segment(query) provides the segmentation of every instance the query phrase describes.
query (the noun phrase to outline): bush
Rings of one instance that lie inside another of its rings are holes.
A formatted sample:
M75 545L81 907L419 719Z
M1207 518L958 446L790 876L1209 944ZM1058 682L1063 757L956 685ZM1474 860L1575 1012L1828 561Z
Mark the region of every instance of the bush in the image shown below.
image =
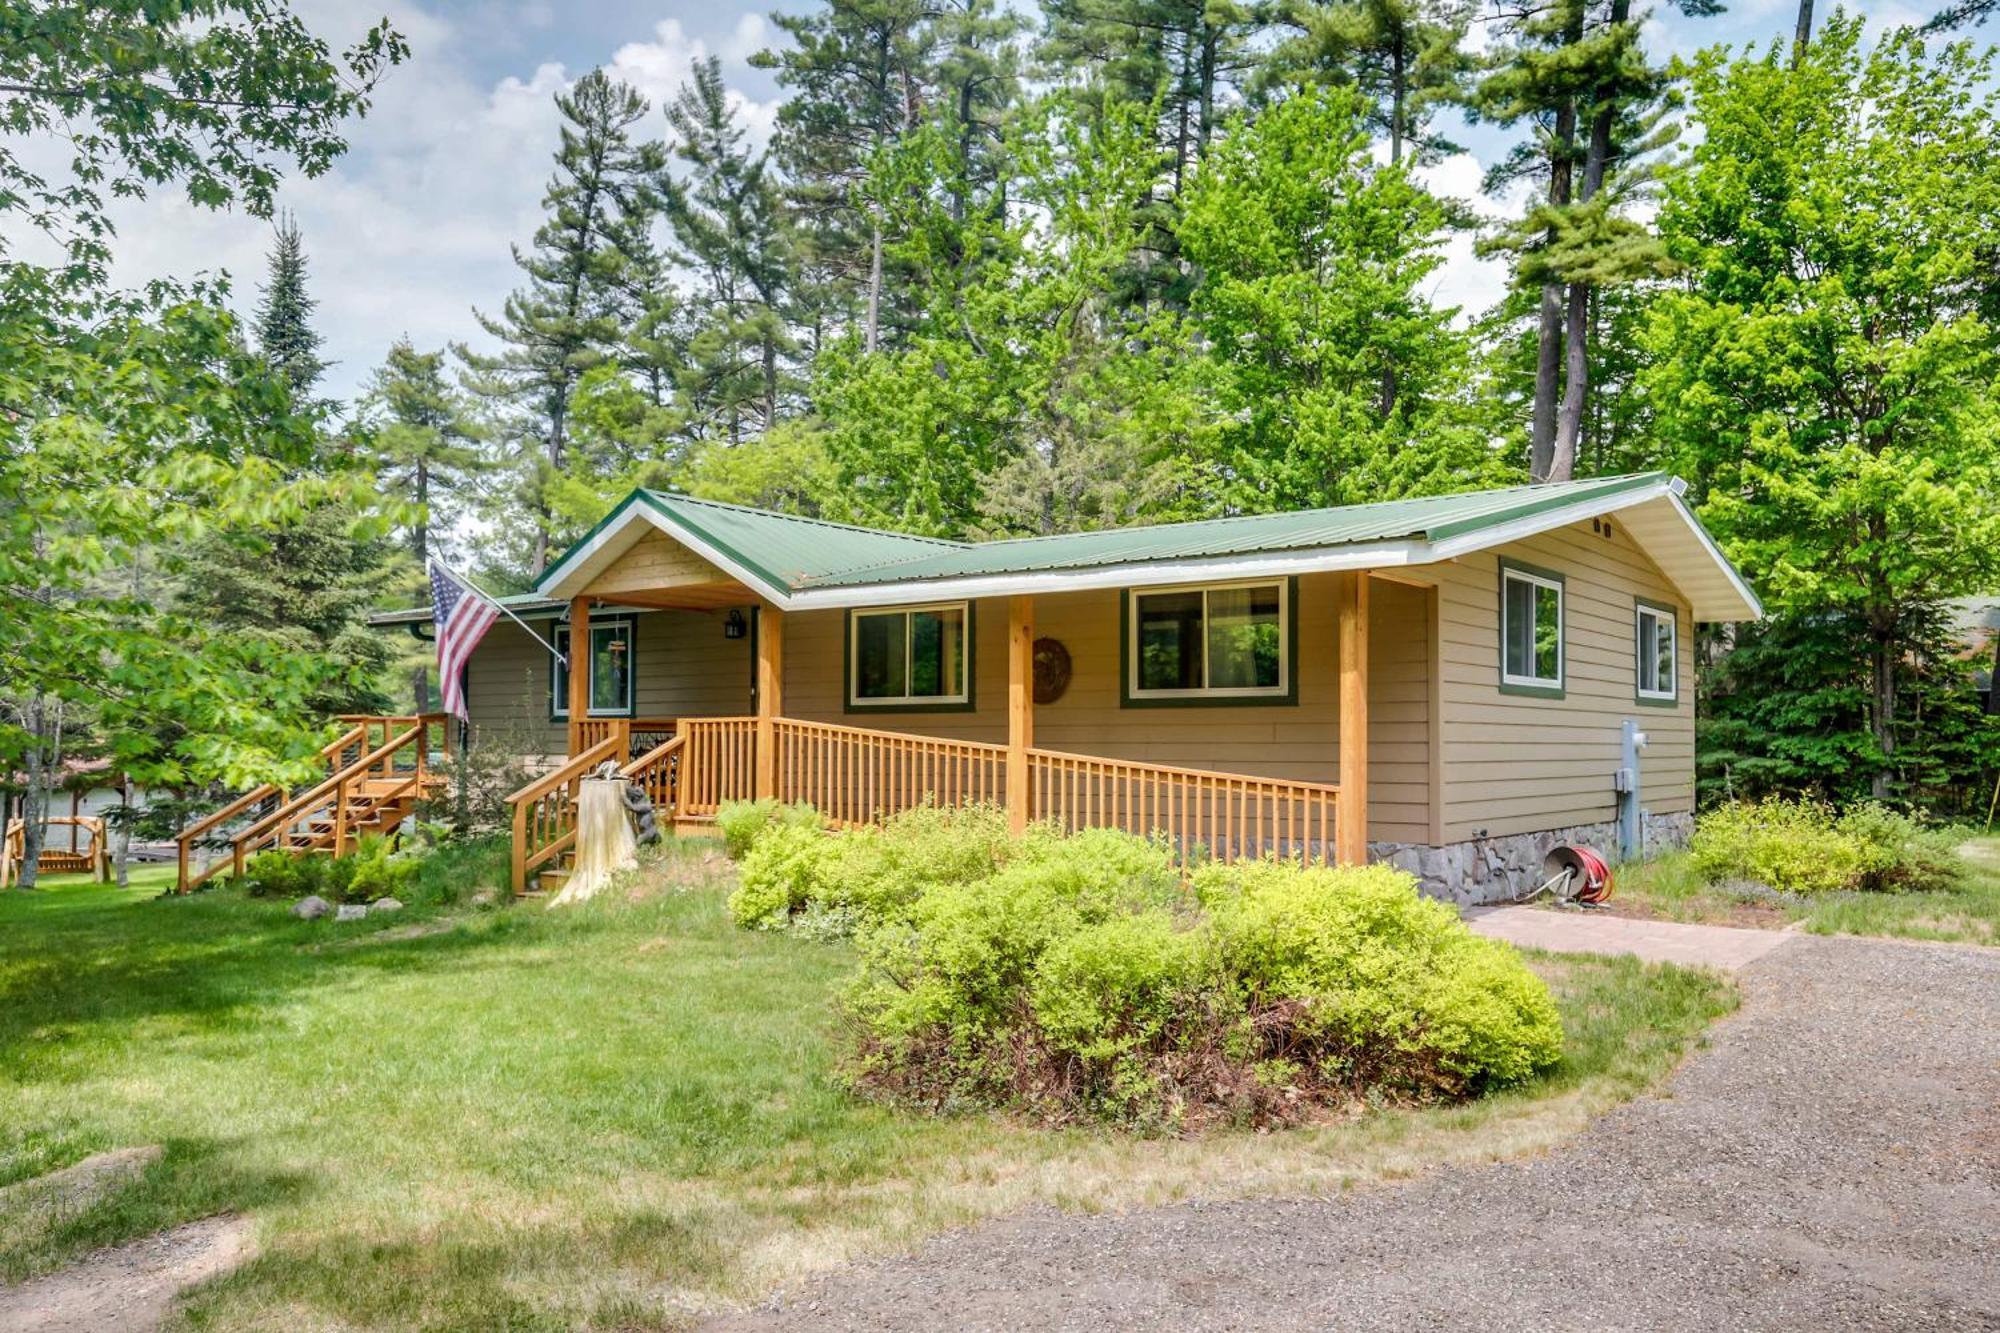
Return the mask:
M1389 866L1302 868L1281 862L1205 867L1196 876L1196 892L1212 918L1224 966L1239 987L1244 1008L1261 1026L1269 1016L1288 1015L1288 1042L1302 1040L1318 1065L1311 1073L1332 1082L1422 1094L1460 1095L1524 1078L1560 1058L1562 1031L1552 996L1509 946L1473 935L1450 906L1418 894L1413 877Z
M740 925L753 928L773 928L785 925L792 912L802 909L816 896L832 839L816 826L795 822L771 822L761 826L740 861L738 885L726 902L732 918Z
M1782 891L1807 894L1860 890L1952 889L1962 881L1966 869L1946 833L1927 829L1906 816L1869 801L1840 814L1822 802L1773 798L1756 803L1725 805L1700 816L1690 848L1694 867L1707 881L1750 880Z
M931 1106L997 1104L1053 1121L1095 1117L1144 1128L1185 1128L1208 1120L1284 1123L1371 1093L1417 1100L1462 1096L1527 1077L1560 1057L1562 1033L1552 997L1509 947L1472 936L1449 907L1420 897L1412 877L1390 868L1308 870L1282 863L1204 867L1191 894L1181 887L1166 847L1117 832L1094 831L1066 838L1041 829L986 877L930 882L902 911L864 914L859 943L865 966L846 998L860 1038L853 1074L864 1087Z
M715 819L716 825L724 840L727 856L739 860L747 854L759 837L769 830L786 827L809 827L818 831L824 824L816 810L808 803L784 804L770 797L755 800L725 802L718 809Z

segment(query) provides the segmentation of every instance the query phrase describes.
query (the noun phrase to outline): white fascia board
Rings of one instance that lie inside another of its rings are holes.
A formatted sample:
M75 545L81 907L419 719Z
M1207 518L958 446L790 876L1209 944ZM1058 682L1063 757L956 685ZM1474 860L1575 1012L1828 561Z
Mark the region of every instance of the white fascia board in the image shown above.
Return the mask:
M1274 555L1264 554L1130 565L918 580L853 587L833 587L795 592L781 604L790 609L888 606L944 599L956 600L1008 595L1030 595L1240 579L1428 563L1425 542L1397 541L1359 546L1345 546Z
M1432 560L1446 560L1476 551L1521 540L1589 519L1672 495L1671 483L1663 482L1607 497L1585 500L1429 544Z
M594 535L588 542L572 551L564 561L537 581L537 593L557 599L575 595L564 590L563 585L595 555L622 539L634 524L643 524L666 535L694 552L703 559L781 607L790 606L791 594L772 587L760 576L751 572L715 548L702 536L645 501L633 505L615 521Z

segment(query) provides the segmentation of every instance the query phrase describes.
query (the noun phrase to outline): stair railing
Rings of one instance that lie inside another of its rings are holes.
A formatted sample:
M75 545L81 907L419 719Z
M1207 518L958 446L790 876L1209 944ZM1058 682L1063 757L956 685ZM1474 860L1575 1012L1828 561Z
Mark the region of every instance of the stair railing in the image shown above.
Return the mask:
M304 794L281 805L279 809L252 824L232 840L230 862L234 876L242 876L249 854L281 841L285 831L333 799L332 815L335 855L345 852L345 812L353 782L360 780L383 780L394 775L393 757L423 737L424 727L418 726L405 731L340 770ZM421 789L425 776L424 758L419 746L415 771L384 797L392 797L412 788Z
M185 893L199 886L232 860L230 856L220 856L201 866L194 866L193 849L214 830L261 804L274 799L282 806L289 798L285 790L274 784L261 784L183 829L176 837L177 865L176 891ZM339 760L350 747L365 746L366 726L358 723L319 750L319 758L335 772L343 767Z
M513 808L511 874L513 893L524 893L530 873L574 844L577 783L592 769L608 760L621 761L625 737L610 733L552 771L518 789L506 799Z

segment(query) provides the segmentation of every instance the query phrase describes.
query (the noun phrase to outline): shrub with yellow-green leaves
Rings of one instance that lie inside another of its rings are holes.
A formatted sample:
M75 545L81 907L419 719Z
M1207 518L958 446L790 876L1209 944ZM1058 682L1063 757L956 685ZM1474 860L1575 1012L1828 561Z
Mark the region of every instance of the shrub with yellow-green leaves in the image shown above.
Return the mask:
M1103 829L1066 834L1047 826L1013 838L999 810L925 808L832 836L806 820L764 820L743 856L731 909L746 926L851 922L863 967L845 995L854 1041L848 1068L862 1089L930 1107L997 1106L1055 1123L1094 1118L1148 1131L1177 1132L1215 1121L1264 1124L1298 1121L1366 1097L1421 1101L1462 1097L1527 1078L1559 1059L1563 1035L1552 996L1509 946L1473 937L1449 907L1422 897L1411 876L1389 867L1310 868L1279 862L1205 866L1185 883L1168 844Z
M1848 891L1948 890L1958 886L1967 870L1949 835L1875 802L1864 802L1839 813L1823 802L1772 797L1756 803L1732 803L1701 814L1689 849L1695 870L1710 881L1749 881L1790 893L1809 894Z

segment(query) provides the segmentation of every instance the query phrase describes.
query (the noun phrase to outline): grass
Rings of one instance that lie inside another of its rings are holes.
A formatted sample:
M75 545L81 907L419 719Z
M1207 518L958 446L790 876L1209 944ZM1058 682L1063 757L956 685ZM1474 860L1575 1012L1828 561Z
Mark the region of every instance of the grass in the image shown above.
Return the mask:
M162 1155L133 1182L58 1216L0 1205L0 1282L49 1271L99 1247L225 1210L253 1217L261 1249L245 1267L192 1293L180 1318L200 1330L678 1328L700 1311L755 1296L803 1272L1034 1202L1091 1210L1202 1197L1331 1191L1445 1164L1538 1151L1661 1077L1735 997L1714 974L1607 959L1534 959L1557 993L1569 1037L1564 1062L1535 1084L1463 1106L1417 1111L1374 1110L1309 1130L1143 1142L1096 1131L1039 1132L991 1116L925 1119L852 1098L837 1079L831 999L854 962L846 945L732 928L707 854L683 844L656 875L661 891L550 913L533 903L484 913L418 903L397 917L301 923L281 904L225 890L163 901L151 882L128 890L76 884L0 894L0 1188L116 1147L160 1144Z
M2000 945L2000 837L1974 837L1959 849L1971 868L1964 884L1956 889L1894 893L1854 892L1776 898L1736 894L1705 882L1684 854L1669 855L1617 870L1614 904L1620 909L1673 920L1773 927L1792 925L1814 933L1885 936L1937 941Z

